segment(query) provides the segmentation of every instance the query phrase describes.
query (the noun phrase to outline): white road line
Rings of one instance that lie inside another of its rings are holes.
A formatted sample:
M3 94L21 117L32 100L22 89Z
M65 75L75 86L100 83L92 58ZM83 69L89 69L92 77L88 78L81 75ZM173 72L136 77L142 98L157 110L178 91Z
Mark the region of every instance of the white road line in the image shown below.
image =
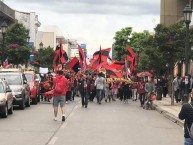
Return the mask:
M61 125L61 129L62 129L66 128L67 124L68 123L63 123L62 127Z
M59 137L53 137L48 144L49 145L54 145L55 143L58 138Z
M78 107L78 105L76 105L75 108L76 110Z
M75 114L73 113L72 113L68 116L71 117Z

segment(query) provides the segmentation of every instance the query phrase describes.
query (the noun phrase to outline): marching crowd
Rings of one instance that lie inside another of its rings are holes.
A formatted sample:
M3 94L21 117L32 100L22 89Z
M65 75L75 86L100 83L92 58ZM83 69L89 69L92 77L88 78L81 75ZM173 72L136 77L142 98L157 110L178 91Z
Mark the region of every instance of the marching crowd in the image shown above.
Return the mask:
M55 121L57 121L58 110L59 104L61 109L62 115L62 121L65 121L66 117L65 116L65 104L70 101L74 101L75 96L80 96L81 98L82 107L87 108L88 106L88 102L93 102L96 97L96 99L98 104L100 105L102 101L109 102L119 100L125 102L123 103L128 103L128 100L136 101L139 97L140 102L140 106L147 109L152 109L152 101L156 98L161 100L162 97L166 97L168 90L168 79L165 77L157 78L139 77L141 78L133 77L124 81L107 81L109 76L102 73L95 73L91 74L85 73L80 73L76 74L72 73L65 73L65 75L63 71L58 71L54 77L49 73L44 77L43 89L41 89L43 94L50 89L52 89L53 102ZM191 130L193 135L193 127L191 127L193 122L193 100L191 96L191 103L184 104L179 114L179 119L185 119L184 128L185 145L193 145L193 139L191 139ZM185 78L178 75L173 81L173 89L176 103L183 101L183 96L185 87L185 83L188 83L189 93L190 95L192 91L193 78L189 77L187 82L185 82ZM47 91L44 87L47 86L48 90ZM160 94L161 98L158 97Z

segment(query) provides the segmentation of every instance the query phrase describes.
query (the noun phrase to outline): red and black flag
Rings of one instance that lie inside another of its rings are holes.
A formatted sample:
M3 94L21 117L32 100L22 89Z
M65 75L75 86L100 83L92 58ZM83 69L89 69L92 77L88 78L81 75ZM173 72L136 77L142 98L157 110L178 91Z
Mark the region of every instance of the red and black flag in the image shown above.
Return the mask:
M68 67L75 72L78 72L80 67L78 58L76 57L75 57L69 62Z
M109 59L109 54L111 50L111 48L107 48L105 49L100 49L99 56L99 64L105 62L107 62L108 57Z
M110 65L111 68L119 70L123 70L125 65L125 62L123 61L116 61L118 62L114 62L114 63Z
M111 48L101 49L101 48L100 46L100 50L95 52L93 55L93 58L91 63L92 67L96 68L98 65L103 64L107 64L107 60L109 57L109 55Z
M118 72L114 69L113 70L110 66L106 65L103 65L104 69L105 67L106 73L107 75L111 77L109 78L122 78L123 77L122 73Z
M60 46L57 46L55 51L54 58L53 62L56 64L63 64L67 62L68 61L68 57L66 51L64 50L63 49L62 41L60 41Z
M80 68L81 66L82 70L85 70L87 67L86 59L84 54L83 50L79 44L78 46L79 53L80 61Z
M126 56L127 54L127 60L131 62L136 56L136 55L130 47L127 49Z

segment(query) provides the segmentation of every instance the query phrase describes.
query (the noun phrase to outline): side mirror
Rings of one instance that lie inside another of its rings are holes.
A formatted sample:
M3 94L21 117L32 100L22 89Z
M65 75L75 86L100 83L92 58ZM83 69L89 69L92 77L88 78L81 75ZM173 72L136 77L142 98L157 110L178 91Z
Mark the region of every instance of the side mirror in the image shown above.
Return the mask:
M6 92L12 92L12 90L8 88L7 90L6 88Z

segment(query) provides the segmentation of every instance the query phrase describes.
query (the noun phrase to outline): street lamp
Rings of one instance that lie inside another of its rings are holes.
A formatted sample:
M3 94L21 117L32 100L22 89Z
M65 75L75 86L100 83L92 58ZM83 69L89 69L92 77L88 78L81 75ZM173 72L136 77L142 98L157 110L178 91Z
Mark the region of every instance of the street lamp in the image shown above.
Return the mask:
M2 45L2 51L1 64L3 64L4 60L4 56L5 42L5 37L6 31L8 26L6 22L5 21L1 24L1 27L2 39L3 37L2 42L3 40Z
M184 103L188 102L189 98L188 91L188 66L189 58L188 54L190 50L189 43L189 26L191 21L192 15L192 10L190 5L188 4L183 11L184 15L184 19L186 26L186 33L185 48L185 88L184 99Z
M29 44L30 37L31 36L27 36L27 41Z

